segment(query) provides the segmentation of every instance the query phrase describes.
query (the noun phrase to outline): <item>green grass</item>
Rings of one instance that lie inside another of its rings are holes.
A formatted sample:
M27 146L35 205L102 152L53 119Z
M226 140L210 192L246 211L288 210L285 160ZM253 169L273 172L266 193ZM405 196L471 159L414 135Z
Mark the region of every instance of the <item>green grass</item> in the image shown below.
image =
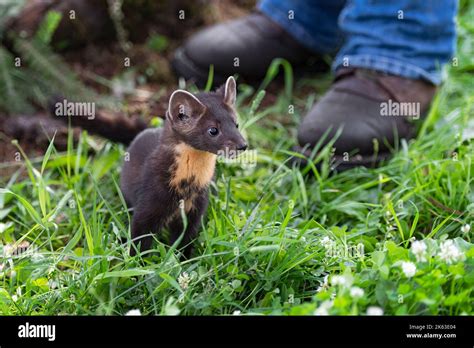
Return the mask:
M462 227L473 222L474 207L473 176L474 142L463 138L472 133L474 82L472 77L474 29L469 19L474 15L474 7L464 2L461 7L458 66L448 67L448 76L417 139L401 145L393 159L376 169L359 168L335 175L329 175L330 148L325 148L318 159L321 168L310 167L303 171L291 167L288 162L289 150L294 143L296 126L316 96L293 96L294 113L287 112L292 76L285 63L279 62L268 71L271 76L281 63L287 82L283 93L272 106L256 110L264 92L256 93L248 86L242 86L238 103L243 126L252 149L258 150L257 166L247 167L219 163L208 212L192 259L181 262L177 251L161 243L142 259L128 256L130 218L117 186L124 147L106 142L100 145L85 133L76 147L70 140L68 152L58 154L51 145L43 158L29 160L22 158L28 169L28 178L12 175L0 193L0 256L0 314L12 315L55 314L123 314L132 309L139 309L142 314L231 314L238 310L243 314L365 314L370 306L380 306L385 314L442 315L473 314L474 256L471 232ZM449 263L439 257L440 247L449 238L462 254L455 262ZM424 241L427 246L426 262L417 261L411 249L413 238ZM300 80L294 87L294 92L310 84L320 95L320 79ZM416 274L408 279L402 270L402 262L416 263ZM23 242L30 243L26 252L8 255L8 249ZM354 286L363 289L362 297L354 296ZM263 89L272 77L268 75L262 85ZM363 257L357 252L363 246Z

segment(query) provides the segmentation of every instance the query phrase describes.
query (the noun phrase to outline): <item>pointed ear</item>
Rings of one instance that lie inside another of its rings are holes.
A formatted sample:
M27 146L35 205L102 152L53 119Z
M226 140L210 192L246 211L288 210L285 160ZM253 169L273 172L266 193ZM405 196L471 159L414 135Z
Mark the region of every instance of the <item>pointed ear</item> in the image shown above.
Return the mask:
M236 101L236 84L235 80L231 75L227 80L225 85L224 92L224 102L230 106L234 106Z
M176 90L171 94L169 101L168 109L166 114L167 118L174 122L181 120L181 121L185 121L191 119L191 118L196 119L200 118L204 113L206 109L205 105L203 105L199 99L192 94L186 91L182 90Z

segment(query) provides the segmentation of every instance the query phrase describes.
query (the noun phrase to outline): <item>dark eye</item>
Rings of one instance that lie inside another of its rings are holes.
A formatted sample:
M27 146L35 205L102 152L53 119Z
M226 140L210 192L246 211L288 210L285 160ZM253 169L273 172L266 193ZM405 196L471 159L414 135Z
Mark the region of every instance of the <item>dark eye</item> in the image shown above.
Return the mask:
M178 117L180 120L184 120L188 118L188 117L187 115L183 113L179 113L178 116Z
M236 124L236 128L239 128L239 124L237 122Z
M214 136L213 137L218 135L219 134L219 130L216 128L214 127L212 127L208 129L208 133L210 136Z

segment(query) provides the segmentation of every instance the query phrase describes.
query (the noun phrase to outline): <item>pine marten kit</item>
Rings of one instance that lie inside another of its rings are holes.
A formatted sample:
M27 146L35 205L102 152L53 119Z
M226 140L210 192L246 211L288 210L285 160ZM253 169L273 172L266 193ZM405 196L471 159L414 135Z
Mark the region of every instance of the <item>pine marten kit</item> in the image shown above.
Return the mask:
M128 161L124 161L121 176L121 189L128 207L133 209L133 216L131 226L131 234L134 244L131 249L131 254L150 249L154 235L159 234L166 227L170 233L169 243L174 244L183 233L180 245L183 249L183 255L188 258L193 250L192 243L198 233L202 218L207 209L209 184L213 179L217 156L221 154L237 153L246 149L248 145L238 129L237 114L235 109L236 95L236 83L233 77L229 77L224 85L214 92L202 92L194 95L184 90L177 90L172 93L166 114L166 119L162 128L147 129L138 134L128 148ZM186 225L182 215L183 211L186 216Z

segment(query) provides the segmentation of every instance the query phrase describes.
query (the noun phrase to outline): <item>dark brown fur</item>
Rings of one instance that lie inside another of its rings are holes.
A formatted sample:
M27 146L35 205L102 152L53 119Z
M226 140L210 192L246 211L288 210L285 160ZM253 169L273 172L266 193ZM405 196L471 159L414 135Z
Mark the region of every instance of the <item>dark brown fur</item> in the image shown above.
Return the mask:
M238 130L233 105L235 101L235 81L230 77L224 90L198 94L194 97L186 92L178 91L172 95L165 123L163 129L148 129L140 133L131 144L122 170L121 188L128 206L134 208L131 230L133 240L136 244L140 243L142 251L150 249L153 234L157 234L166 226L170 231L170 243L174 243L184 232L181 246L185 246L184 255L189 258L192 250L191 242L196 236L203 216L208 204L208 186L213 176L217 152L225 150L242 150L246 148L245 141ZM211 136L208 131L211 126L219 129L219 136ZM184 231L181 213L186 214L187 226ZM133 247L130 254L135 254Z

